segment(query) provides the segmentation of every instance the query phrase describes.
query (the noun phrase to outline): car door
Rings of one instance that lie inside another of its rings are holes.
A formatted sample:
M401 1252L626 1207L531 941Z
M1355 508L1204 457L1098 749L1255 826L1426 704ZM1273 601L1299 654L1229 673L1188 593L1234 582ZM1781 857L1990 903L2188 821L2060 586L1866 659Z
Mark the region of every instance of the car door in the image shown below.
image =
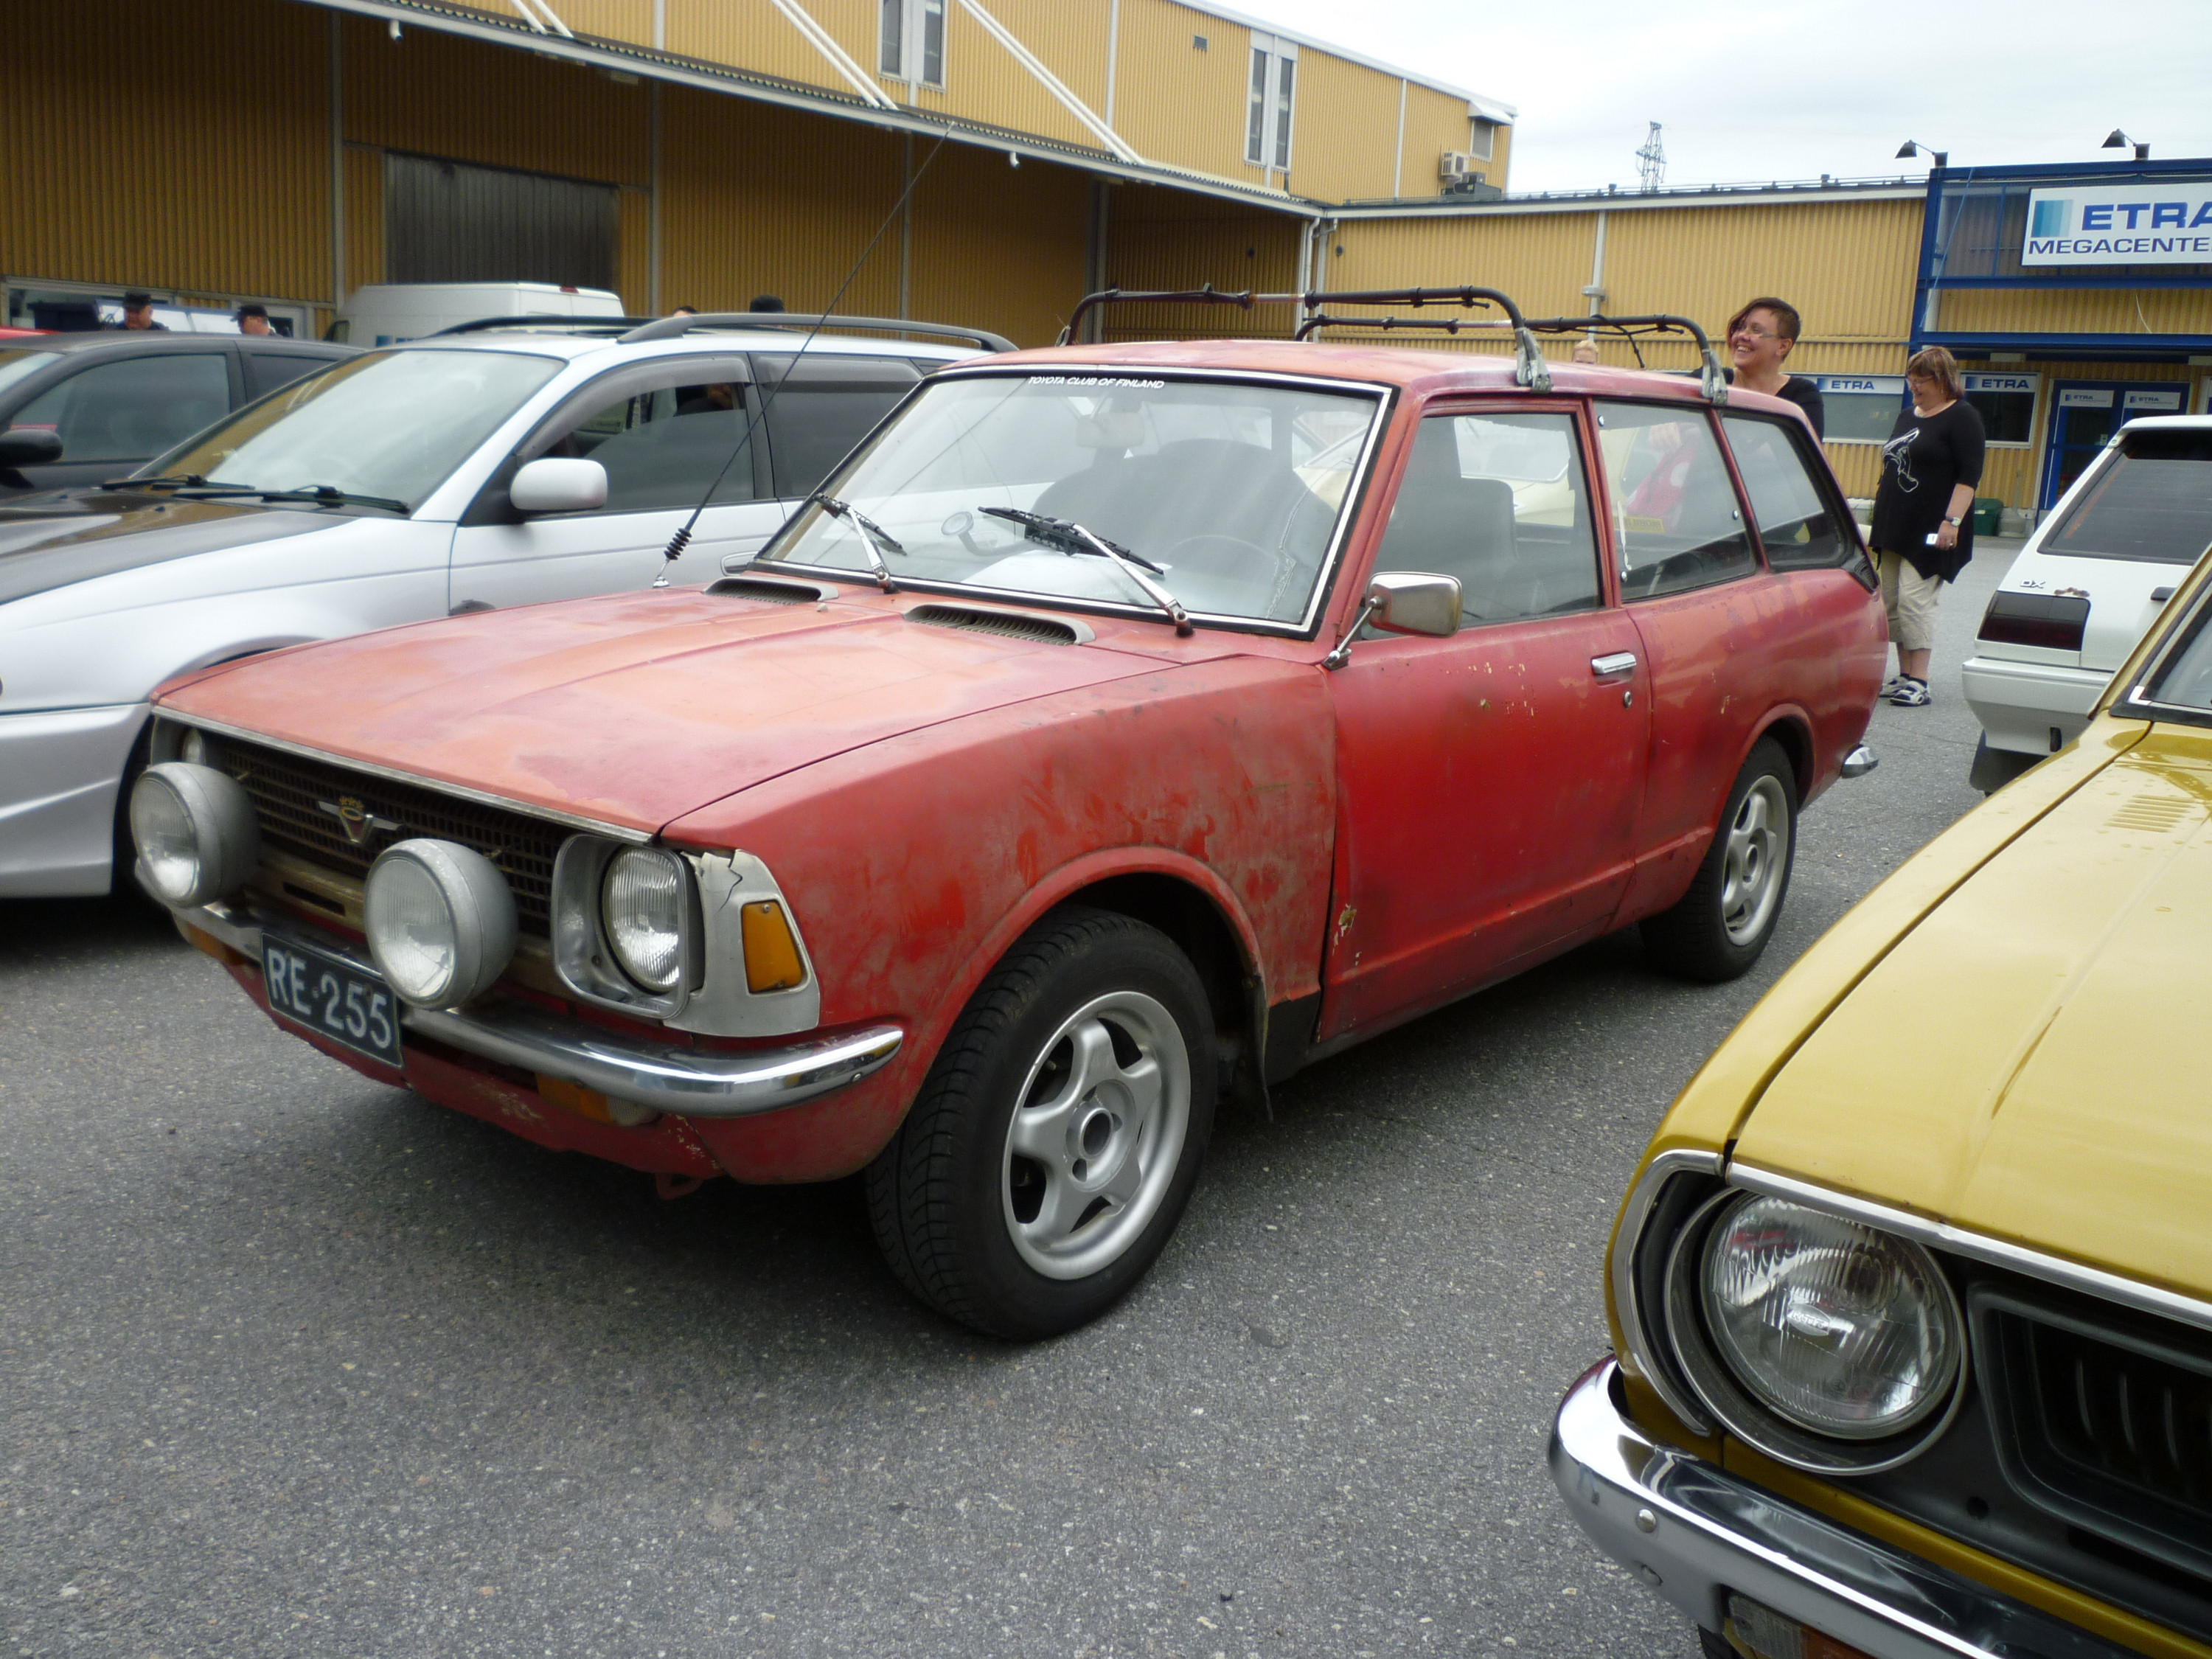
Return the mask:
M1462 625L1452 637L1362 636L1332 676L1340 793L1336 900L1328 941L1321 1039L1376 1027L1464 993L1607 927L1627 882L1645 762L1650 709L1635 626L1606 597L1585 460L1587 431L1572 404L1515 401L1429 412L1417 424L1372 569L1451 574L1462 587Z
M1789 600L1761 563L1710 409L1701 403L1642 404L1600 399L1594 404L1621 592L1650 678L1650 754L1638 836L1640 895L1646 882L1678 891L1693 869L1757 726L1784 696L1779 680L1793 627Z
M238 398L238 372L229 350L221 346L197 348L181 342L175 351L87 354L87 365L46 387L9 417L9 428L52 430L63 442L62 456L53 464L21 470L35 489L82 487L125 475L227 415Z
M483 609L645 587L666 569L675 582L703 582L718 577L724 557L757 550L785 515L766 495L765 468L757 438L758 405L750 364L741 354L657 358L603 375L564 400L497 471L463 517L453 543L449 605L455 611ZM514 508L507 492L516 471L528 461L550 457L592 459L606 470L609 495L602 508L526 518ZM672 538L708 496L680 559L670 563L664 556Z

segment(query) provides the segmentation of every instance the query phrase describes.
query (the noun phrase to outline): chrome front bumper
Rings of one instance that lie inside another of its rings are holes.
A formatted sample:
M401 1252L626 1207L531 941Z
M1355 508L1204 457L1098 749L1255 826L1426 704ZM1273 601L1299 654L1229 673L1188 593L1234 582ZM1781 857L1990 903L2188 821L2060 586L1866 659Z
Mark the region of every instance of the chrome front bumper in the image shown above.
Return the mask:
M1553 1477L1578 1522L1604 1552L1705 1629L1721 1631L1731 1590L1881 1659L2125 1659L2129 1650L1780 1498L1706 1461L1649 1438L1615 1402L1616 1364L1610 1358L1586 1373L1560 1407L1548 1452Z
M779 1110L826 1095L867 1077L889 1062L902 1045L903 1031L890 1024L760 1050L704 1050L616 1032L560 1018L532 1004L512 1001L451 1010L404 1009L403 1029L472 1054L568 1082L623 1101L693 1118L733 1118ZM262 922L234 906L218 904L173 913L180 928L196 929L256 962L262 958ZM319 949L345 958L369 975L377 971L363 952L343 939L303 928L296 930Z

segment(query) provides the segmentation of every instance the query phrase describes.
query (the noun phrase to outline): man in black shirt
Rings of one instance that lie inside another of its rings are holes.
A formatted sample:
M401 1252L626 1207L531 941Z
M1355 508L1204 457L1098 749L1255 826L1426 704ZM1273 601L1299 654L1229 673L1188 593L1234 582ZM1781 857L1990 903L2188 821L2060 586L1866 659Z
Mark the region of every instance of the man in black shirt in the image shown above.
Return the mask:
M1784 399L1802 410L1817 438L1824 436L1825 409L1818 386L1808 378L1788 374L1783 365L1796 343L1802 324L1799 313L1786 301L1768 295L1747 302L1729 321L1726 341L1732 364L1724 371L1731 384Z

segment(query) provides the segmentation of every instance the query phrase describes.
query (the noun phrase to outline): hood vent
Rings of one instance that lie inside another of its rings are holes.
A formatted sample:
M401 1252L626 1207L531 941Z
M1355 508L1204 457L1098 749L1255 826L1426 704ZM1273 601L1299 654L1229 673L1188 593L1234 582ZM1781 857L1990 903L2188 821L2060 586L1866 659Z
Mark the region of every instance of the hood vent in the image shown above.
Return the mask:
M1061 617L975 606L928 602L905 611L906 619L912 623L1055 645L1073 645L1090 642L1096 636L1088 626Z
M2106 821L2106 828L2143 831L2162 834L2171 832L2184 821L2196 814L2197 809L2193 802L2145 793L2124 805Z
M818 584L782 580L751 576L730 576L717 580L706 588L708 593L780 605L809 605L824 603L836 596L836 589Z

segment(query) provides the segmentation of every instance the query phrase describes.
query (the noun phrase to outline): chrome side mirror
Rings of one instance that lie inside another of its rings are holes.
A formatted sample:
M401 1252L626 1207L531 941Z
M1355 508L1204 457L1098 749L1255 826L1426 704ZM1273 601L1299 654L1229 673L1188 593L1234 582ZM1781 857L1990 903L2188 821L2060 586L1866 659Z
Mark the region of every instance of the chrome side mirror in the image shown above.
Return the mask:
M1369 623L1389 632L1444 638L1458 631L1462 600L1460 582L1451 576L1412 572L1389 572L1372 576L1361 611L1339 645L1323 660L1323 666L1333 670L1345 665L1353 638Z
M517 471L509 488L509 500L517 512L527 514L550 514L593 510L605 506L608 493L607 474L602 464L587 459L544 458L529 462Z

